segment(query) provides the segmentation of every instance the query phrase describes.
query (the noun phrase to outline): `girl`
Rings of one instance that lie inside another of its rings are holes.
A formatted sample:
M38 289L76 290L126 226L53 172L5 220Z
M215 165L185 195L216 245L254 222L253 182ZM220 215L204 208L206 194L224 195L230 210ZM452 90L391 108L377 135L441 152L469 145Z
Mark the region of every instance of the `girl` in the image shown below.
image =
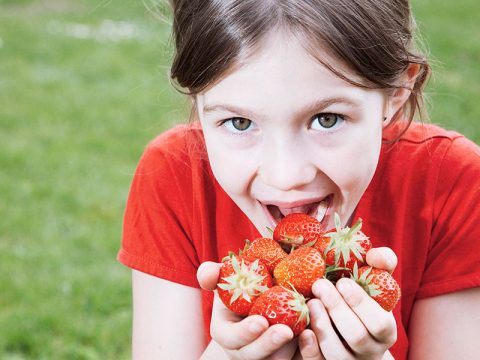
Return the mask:
M191 124L178 126L159 136L148 146L137 168L126 209L122 247L117 258L133 270L133 358L178 359L292 359L472 359L476 357L475 339L480 332L480 267L479 254L480 149L458 133L411 121L416 111L421 110L422 91L430 70L426 59L413 48L410 7L407 0L224 0L173 0L176 53L170 75L186 90L194 103ZM314 298L309 301L312 325L295 340L288 326L269 326L262 316L238 318L212 296L218 276L218 261L230 251L243 247L244 239L270 235L266 230L290 212L304 212L316 217L327 228L333 227L333 214L337 212L345 226L361 218L375 248L367 254L367 263L393 272L402 289L402 299L392 313L385 312L352 281L344 278L335 286L323 279L313 285Z

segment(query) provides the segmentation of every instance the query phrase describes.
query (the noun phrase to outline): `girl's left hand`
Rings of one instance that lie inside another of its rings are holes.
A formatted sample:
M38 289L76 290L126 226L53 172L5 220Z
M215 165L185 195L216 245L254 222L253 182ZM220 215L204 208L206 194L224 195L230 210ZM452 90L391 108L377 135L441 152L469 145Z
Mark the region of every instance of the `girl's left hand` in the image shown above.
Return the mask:
M317 281L312 288L315 298L308 302L311 320L310 329L303 332L299 339L299 347L303 359L381 359L388 356L388 349L396 342L396 323L392 313L386 311L371 298L367 294L364 290L351 279L344 278L338 281L336 286L327 280L323 279ZM377 248L370 251L367 255L367 264L392 272L396 266L397 260L395 254L389 248Z

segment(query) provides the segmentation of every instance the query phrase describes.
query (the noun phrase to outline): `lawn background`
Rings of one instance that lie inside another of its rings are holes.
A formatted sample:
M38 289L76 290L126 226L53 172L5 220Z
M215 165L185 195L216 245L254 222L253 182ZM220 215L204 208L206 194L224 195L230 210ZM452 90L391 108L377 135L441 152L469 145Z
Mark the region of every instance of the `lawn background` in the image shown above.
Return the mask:
M167 76L171 52L168 21L154 16L145 8L152 0L70 0L0 0L0 342L0 359L126 359L130 357L130 335L131 317L130 272L115 261L120 239L123 210L133 172L146 143L161 131L186 118L188 102L171 88ZM428 88L431 121L462 132L476 142L480 143L480 28L478 18L480 7L478 0L414 0L418 25L434 60L434 76Z

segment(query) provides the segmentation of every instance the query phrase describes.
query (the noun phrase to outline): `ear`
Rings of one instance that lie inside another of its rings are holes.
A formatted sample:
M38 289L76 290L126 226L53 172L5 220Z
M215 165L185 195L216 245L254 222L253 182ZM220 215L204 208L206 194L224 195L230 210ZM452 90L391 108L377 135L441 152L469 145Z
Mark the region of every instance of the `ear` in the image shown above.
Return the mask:
M400 87L393 92L386 100L386 106L384 112L386 118L386 122L388 123L395 120L403 115L403 107L406 102L409 98L413 89L421 68L420 64L411 63L408 67L405 73L402 77L400 81Z

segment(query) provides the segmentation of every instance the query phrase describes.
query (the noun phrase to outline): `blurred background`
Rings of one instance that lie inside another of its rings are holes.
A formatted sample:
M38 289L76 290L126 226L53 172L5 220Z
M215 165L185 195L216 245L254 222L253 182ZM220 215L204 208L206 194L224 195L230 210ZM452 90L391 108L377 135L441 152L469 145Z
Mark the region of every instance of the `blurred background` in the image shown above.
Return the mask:
M130 271L115 261L120 241L124 206L135 167L146 144L159 133L188 117L188 102L171 87L167 76L171 50L168 10L164 7L151 11L153 0L0 0L0 359L130 359L131 300ZM433 59L434 75L428 87L430 121L461 132L480 144L480 2L476 0L413 0L420 33Z

